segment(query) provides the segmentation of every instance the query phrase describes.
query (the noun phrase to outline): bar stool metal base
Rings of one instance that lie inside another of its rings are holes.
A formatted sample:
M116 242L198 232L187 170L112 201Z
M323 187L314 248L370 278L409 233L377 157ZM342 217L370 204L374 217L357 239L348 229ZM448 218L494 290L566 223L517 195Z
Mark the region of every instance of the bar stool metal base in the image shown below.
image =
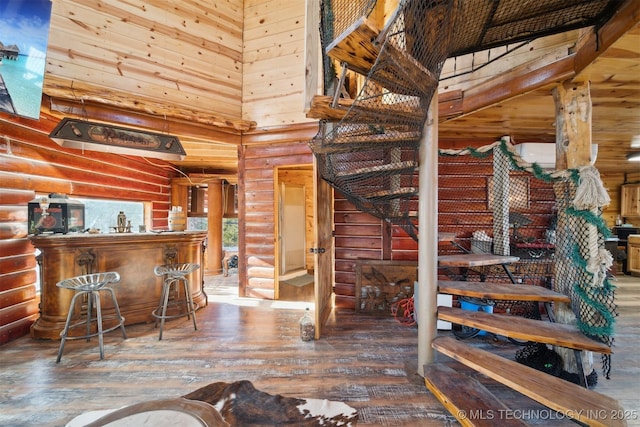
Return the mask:
M155 327L160 319L160 325L159 340L162 340L164 324L166 319L170 319L182 317L192 318L194 330L197 330L196 317L195 311L200 307L193 301L189 286L189 282L186 276L193 271L197 270L200 266L192 263L183 263L185 264L166 265L162 265L154 267L154 273L158 276L164 276L161 298L159 306L151 314L156 318ZM179 299L180 287L181 283L184 295L184 299ZM173 291L176 296L172 301L169 297ZM180 306L184 305L184 309Z
M120 275L116 272L106 272L79 276L58 282L56 286L72 290L76 292L71 301L64 329L60 334L61 340L56 362L60 363L66 340L85 339L89 342L91 337L98 336L99 342L100 360L104 359L103 335L116 329L120 328L124 339L127 339L124 323L125 320L120 311L114 291L107 284L120 282ZM72 324L74 309L77 302L81 302L85 294L87 298L87 307L86 318L76 323ZM103 290L110 295L115 311L115 315L102 316L102 311L100 294ZM85 335L69 336L69 331L80 326L86 326ZM103 330L103 320L117 320L115 325ZM97 331L92 333L92 325L95 321ZM95 306L96 317L92 318Z

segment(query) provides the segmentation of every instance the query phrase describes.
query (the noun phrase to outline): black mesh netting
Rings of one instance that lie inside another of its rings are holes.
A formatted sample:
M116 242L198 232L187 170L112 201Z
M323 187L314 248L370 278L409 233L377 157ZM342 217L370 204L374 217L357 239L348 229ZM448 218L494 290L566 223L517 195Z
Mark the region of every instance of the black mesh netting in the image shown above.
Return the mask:
M400 0L396 9L389 9L388 3L371 0L322 0L321 5L321 38L323 50L324 96L314 100L309 117L321 118L320 130L310 143L320 175L359 209L400 227L416 240L418 235L418 169L419 153L429 106L437 89L444 62L450 58L512 43L529 41L542 36L590 26L597 30L622 4L614 0L567 1L561 0L522 1L518 0ZM514 254L522 257L511 276L501 267L489 267L462 272L451 271L451 278L463 273L466 280L517 281L522 284L545 286L569 295L573 303L561 322L574 323L587 335L611 345L615 313L614 290L608 281L607 270L612 263L603 246L607 230L600 216L601 200L594 200L576 205L575 199L585 200L584 188L592 189L600 176L592 169L547 173L537 165L525 166L509 142L502 141L494 146L442 153L439 168L439 231L455 233L456 243L447 247L440 247L441 253L485 251L503 255ZM530 303L501 302L494 308L527 317L539 316L540 308ZM459 155L473 156L478 162L460 161Z
M340 191L359 209L401 227L417 241L417 182L418 156L423 128L431 99L437 89L441 70L447 58L582 27L602 24L620 4L612 0L575 1L545 0L524 3L517 0L400 0L396 9L390 9L387 2L372 0L323 0L321 4L321 34L324 70L324 89L328 99L320 131L310 143L323 178Z

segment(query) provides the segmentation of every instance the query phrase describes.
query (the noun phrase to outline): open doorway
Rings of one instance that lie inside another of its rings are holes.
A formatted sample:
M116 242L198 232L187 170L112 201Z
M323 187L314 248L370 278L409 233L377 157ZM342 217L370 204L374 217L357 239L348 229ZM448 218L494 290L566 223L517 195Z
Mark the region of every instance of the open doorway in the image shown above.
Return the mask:
M314 276L314 256L310 250L314 242L313 183L313 170L312 165L277 168L276 173L277 239L276 298L280 300L313 302L315 297Z

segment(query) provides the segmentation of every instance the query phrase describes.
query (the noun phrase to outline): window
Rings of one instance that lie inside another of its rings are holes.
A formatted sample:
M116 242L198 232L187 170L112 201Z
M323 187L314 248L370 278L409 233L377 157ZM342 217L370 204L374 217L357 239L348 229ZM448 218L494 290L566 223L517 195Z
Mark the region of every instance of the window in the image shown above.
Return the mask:
M223 248L231 250L237 249L238 245L238 218L223 218L223 232L222 241Z
M137 232L139 225L144 225L144 202L136 202L115 200L93 199L89 199L73 198L85 204L85 222L86 228L98 229L103 233L113 232L117 224L117 215L122 211L126 216L132 227L132 231Z
M238 242L238 218L222 218L222 248L228 250L237 250ZM208 228L208 224L207 217L190 217L188 219L188 230L199 230L206 231Z

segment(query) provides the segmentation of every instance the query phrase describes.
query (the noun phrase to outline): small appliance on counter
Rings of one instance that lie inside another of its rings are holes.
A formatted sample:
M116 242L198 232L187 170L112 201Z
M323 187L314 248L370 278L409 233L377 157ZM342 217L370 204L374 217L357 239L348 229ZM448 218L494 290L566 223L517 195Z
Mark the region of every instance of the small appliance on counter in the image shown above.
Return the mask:
M58 233L79 232L84 230L85 216L85 208L83 203L77 200L69 199L67 195L63 194L52 193L47 196L36 198L28 203L28 214L29 234L52 233Z

